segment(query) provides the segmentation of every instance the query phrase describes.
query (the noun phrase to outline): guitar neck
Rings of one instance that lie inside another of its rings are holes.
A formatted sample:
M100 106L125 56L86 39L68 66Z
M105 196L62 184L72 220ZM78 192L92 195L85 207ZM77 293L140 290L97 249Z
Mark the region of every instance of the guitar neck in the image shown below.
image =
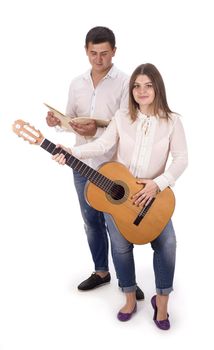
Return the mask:
M42 143L39 145L45 150L53 155L57 154L64 154L66 161L66 165L67 165L76 171L82 176L86 177L87 179L105 192L109 194L111 194L112 187L114 186L114 182L103 175L75 157L61 148L57 148L55 144L51 142L47 139L43 139Z

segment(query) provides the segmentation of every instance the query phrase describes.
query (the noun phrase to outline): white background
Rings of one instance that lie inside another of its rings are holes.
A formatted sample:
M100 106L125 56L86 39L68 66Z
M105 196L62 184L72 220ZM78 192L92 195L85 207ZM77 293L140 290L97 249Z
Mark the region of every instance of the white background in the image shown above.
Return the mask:
M213 214L212 210L213 184L212 156L213 144L213 56L212 52L214 27L211 7L212 1L133 0L127 4L123 2L90 0L66 1L1 0L0 9L0 121L1 167L0 198L1 202L0 231L0 350L52 350L85 349L134 348L161 349L186 347L212 349L213 303ZM129 74L141 63L150 62L156 65L164 78L170 107L181 114L188 140L190 164L174 188L177 200L176 210L173 218L177 235L178 249L174 291L171 295L169 310L172 329L165 333L158 330L153 323L150 299L154 293L154 282L152 266L152 253L149 245L135 247L135 257L138 283L145 290L146 300L138 303L138 311L131 321L124 324L116 320L116 313L123 304L123 296L117 287L114 269L110 260L112 283L105 287L84 293L78 292L76 286L94 270L87 244L73 183L71 169L59 166L50 159L50 155L38 147L30 145L17 137L10 129L14 119L22 118L40 129L48 139L68 145L74 142L73 135L58 134L45 123L46 110L42 102L47 102L60 110L65 111L69 83L72 78L88 69L88 61L84 51L84 41L87 30L96 25L108 26L115 32L118 49L114 61L119 68Z

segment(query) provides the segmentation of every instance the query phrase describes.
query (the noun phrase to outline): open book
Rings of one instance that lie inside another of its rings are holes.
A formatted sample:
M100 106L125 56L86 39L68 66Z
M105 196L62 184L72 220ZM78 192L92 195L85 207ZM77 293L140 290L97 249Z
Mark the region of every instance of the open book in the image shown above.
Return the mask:
M47 104L45 103L43 104L47 107L48 107L50 111L54 113L54 116L60 120L61 124L61 126L67 129L73 130L71 125L68 123L76 122L82 124L86 124L92 120L95 120L98 127L104 127L108 125L110 121L111 120L105 120L92 117L71 117L64 114Z

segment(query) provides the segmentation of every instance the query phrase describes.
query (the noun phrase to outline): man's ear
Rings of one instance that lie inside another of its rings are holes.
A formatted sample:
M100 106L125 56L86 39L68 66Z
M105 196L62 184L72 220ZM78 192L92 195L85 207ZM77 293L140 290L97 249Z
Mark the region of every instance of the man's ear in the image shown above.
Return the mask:
M117 47L114 47L113 52L112 58L113 56L114 58L117 48Z

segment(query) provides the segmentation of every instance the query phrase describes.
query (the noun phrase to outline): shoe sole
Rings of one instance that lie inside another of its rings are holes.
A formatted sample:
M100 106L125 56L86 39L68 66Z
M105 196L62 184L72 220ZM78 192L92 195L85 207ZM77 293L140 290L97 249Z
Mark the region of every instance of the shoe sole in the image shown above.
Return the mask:
M84 291L83 292L87 291L91 291L92 290L103 286L110 283L110 280L109 282L105 282L95 286L91 288L83 289L82 289L78 287L76 288L80 291Z

